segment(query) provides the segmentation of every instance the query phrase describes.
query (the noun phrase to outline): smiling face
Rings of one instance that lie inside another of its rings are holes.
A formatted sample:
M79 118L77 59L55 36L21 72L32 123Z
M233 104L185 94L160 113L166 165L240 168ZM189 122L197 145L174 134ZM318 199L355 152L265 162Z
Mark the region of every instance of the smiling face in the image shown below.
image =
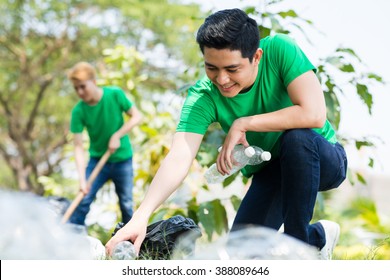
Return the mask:
M231 98L248 88L252 86L255 81L258 71L258 64L262 55L262 50L258 48L251 63L248 58L243 58L240 51L236 50L232 51L228 49L217 49L204 47L204 53L205 69L208 77L218 88L220 92L223 96Z

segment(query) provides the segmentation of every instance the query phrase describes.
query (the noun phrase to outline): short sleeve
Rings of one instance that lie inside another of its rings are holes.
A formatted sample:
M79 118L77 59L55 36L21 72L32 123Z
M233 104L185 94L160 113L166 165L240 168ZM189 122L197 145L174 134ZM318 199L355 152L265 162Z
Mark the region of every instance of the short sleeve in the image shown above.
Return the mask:
M308 71L312 70L316 73L316 69L312 64L302 50L293 39L286 35L282 34L279 34L274 36L272 44L272 52L275 56L271 59L276 65L275 67L277 68L282 79L285 87L286 87L296 78L302 74Z
M207 79L201 80L195 85L189 89L187 97L182 108L179 124L178 125L176 131L181 132L189 132L196 133L204 135L206 132L210 124L216 121L216 111L215 104L210 96L209 84L206 83Z
M78 104L72 109L71 116L70 127L70 131L73 133L82 133L84 127L82 119L83 113L82 115L82 111L80 107L80 104Z

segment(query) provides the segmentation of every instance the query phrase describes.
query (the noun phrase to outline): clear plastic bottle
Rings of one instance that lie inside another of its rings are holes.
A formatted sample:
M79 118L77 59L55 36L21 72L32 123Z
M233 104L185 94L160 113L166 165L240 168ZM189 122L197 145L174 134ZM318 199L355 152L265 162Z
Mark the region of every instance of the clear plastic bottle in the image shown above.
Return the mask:
M129 241L121 241L123 242L119 242L115 247L112 254L112 259L117 260L132 260L136 258L137 256L135 248L133 244Z
M271 158L271 153L267 151L265 151L259 147L255 146L251 146L254 148L255 152L254 156L250 158L247 164L248 165L257 165L263 162L264 161L269 161Z
M223 175L218 171L216 162L211 166L206 172L204 176L209 184L220 183L224 181L228 177L232 175L241 169L246 166L251 157L255 156L255 149L251 146L246 148L242 145L238 145L233 148L232 154L232 158L233 166L231 170L230 169L230 174Z

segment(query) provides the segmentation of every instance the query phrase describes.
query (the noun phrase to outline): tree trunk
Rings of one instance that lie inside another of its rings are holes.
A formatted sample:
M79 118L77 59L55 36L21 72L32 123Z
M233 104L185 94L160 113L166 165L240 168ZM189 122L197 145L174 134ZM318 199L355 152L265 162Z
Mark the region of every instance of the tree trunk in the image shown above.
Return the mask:
M28 164L24 164L22 158L18 157L11 158L7 156L8 165L12 170L14 181L17 185L17 187L20 191L27 192L32 192L39 195L43 195L44 191L43 187L37 180L38 176L37 171L34 167Z

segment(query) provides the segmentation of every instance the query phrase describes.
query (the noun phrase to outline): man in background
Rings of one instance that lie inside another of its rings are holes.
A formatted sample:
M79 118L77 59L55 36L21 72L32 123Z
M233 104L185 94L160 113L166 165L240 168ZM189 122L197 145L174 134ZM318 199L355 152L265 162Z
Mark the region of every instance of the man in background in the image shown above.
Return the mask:
M72 109L71 116L70 130L74 137L74 148L75 158L79 180L80 190L84 195L84 197L70 218L69 222L85 226L85 219L95 198L98 191L109 179L115 184L115 190L118 197L123 222L128 222L133 214L133 170L132 163L133 151L128 133L141 121L141 114L132 102L126 97L125 93L121 88L112 86L98 87L96 80L96 72L93 66L86 62L78 62L67 74L80 100ZM111 153L110 157L91 185L87 186L87 180L102 156L107 150ZM88 131L89 139L89 160L86 167L85 152L83 144L83 129ZM130 116L129 120L125 121L124 114Z

